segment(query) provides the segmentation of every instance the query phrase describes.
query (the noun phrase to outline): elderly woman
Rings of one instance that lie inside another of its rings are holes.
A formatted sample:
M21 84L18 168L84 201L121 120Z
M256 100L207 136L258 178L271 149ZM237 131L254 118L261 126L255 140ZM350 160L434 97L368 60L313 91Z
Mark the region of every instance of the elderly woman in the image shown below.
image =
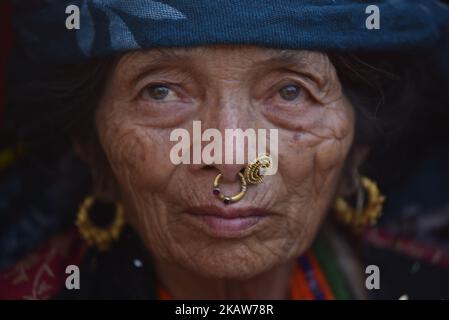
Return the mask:
M5 140L16 148L3 151L16 161L2 172L2 214L0 296L8 298L250 299L340 299L368 297L367 289L380 289L376 270L357 258L357 246L351 247L344 234L359 236L380 217L385 199L376 182L366 174L382 170L369 160L369 151L382 143L378 134L414 120L412 102L419 102L422 86L416 76L423 71L436 76L443 68L437 47L447 42L449 9L440 1L373 1L371 6L353 0L335 1L109 1L105 0L59 1L15 1L16 50L11 58ZM235 129L267 132L262 148L247 136L229 143L225 131ZM244 162L235 161L235 154L245 153ZM345 227L335 228L333 217Z

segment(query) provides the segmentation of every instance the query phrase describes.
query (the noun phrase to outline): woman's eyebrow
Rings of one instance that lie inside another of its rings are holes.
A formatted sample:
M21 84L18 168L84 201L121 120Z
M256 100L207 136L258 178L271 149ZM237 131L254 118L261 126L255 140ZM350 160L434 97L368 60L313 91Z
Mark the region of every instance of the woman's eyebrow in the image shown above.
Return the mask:
M281 50L283 51L276 51L271 53L269 57L261 63L268 64L281 64L290 65L305 66L308 60L311 60L310 57L311 54L304 51Z
M186 61L191 55L179 52L180 50L189 51L178 48L176 50L164 49L152 49L152 53L147 52L143 53L139 52L132 53L125 57L124 58L122 68L124 69L128 69L128 77L129 77L131 86L133 86L146 76L149 72L176 70L176 68L170 64L181 61ZM129 65L125 60L129 60ZM128 68L128 66L132 66L132 68Z
M151 50L151 55L148 51L144 53L137 52L130 55L140 55L136 60L140 63L144 63L148 65L159 65L165 63L177 62L182 61L200 56L211 49L209 48L187 48L159 48ZM311 52L288 50L270 50L266 58L259 59L255 59L252 57L247 57L255 60L253 61L258 64L275 65L294 65L300 67L304 67L313 60Z
M128 74L131 76L131 85L135 85L150 72L174 70L178 69L175 65L181 62L184 67L187 65L186 61L202 55L211 48L157 48L150 51L142 52L135 52L123 59L129 59L135 71ZM248 56L255 64L264 68L281 67L291 67L314 78L321 83L323 75L316 68L321 59L317 58L318 53L308 51L267 49L267 52L261 57L254 57ZM128 65L125 61L124 65Z
M303 51L284 50L272 53L270 57L260 64L266 68L281 68L279 69L287 68L304 75L311 79L320 87L326 86L332 78L331 76L329 67L330 61L323 55L317 52Z

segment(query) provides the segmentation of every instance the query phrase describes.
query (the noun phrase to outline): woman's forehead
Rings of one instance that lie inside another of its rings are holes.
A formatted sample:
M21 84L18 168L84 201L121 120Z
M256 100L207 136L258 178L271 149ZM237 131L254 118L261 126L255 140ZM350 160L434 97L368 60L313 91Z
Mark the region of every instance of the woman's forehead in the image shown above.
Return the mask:
M195 66L203 71L209 67L238 67L251 68L260 70L281 67L291 67L309 73L325 74L329 72L329 66L330 62L326 54L320 52L303 50L276 49L251 46L221 45L216 45L212 46L205 46L182 48L160 48L148 50L142 50L134 51L124 55L121 59L118 65L118 70L125 69L132 72L133 70L137 71L145 67L154 68L161 68L165 66L177 66L184 68Z

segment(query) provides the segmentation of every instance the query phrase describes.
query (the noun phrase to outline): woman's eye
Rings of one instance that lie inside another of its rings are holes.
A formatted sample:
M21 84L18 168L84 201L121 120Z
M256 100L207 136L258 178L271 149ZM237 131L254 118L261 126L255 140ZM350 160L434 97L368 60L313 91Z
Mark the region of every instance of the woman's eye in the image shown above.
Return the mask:
M287 101L293 101L299 97L301 93L301 89L299 86L293 85L288 85L283 87L278 91L281 98Z
M143 96L146 98L150 98L154 100L163 100L167 98L172 92L172 91L169 87L162 85L155 85L151 86L148 86L148 87L144 89Z

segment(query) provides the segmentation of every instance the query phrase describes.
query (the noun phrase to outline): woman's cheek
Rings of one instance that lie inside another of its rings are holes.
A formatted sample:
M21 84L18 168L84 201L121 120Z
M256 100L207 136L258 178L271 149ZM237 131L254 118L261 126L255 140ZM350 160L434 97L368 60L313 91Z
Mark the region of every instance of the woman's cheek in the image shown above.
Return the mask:
M124 122L116 123L107 126L104 134L100 134L102 144L113 171L120 185L125 186L132 185L133 190L142 190L155 191L164 188L174 167L169 160L169 144L165 143L169 140L169 131L143 127L133 124L126 125Z
M341 104L331 112L324 114L320 121L315 121L315 126L305 127L298 131L287 131L280 140L282 143L280 148L283 165L281 169L285 176L292 177L288 180L292 190L297 189L299 193L306 190L313 191L314 194L327 193L333 194L333 192L329 192L329 187L333 187L344 164L353 141L354 127L354 119L352 107L348 105Z
M345 117L337 115L331 120L330 133L329 137L317 146L315 153L315 158L314 165L315 170L314 185L316 192L330 196L334 195L338 180L352 144L353 143L354 127L353 115L352 110L347 110Z

